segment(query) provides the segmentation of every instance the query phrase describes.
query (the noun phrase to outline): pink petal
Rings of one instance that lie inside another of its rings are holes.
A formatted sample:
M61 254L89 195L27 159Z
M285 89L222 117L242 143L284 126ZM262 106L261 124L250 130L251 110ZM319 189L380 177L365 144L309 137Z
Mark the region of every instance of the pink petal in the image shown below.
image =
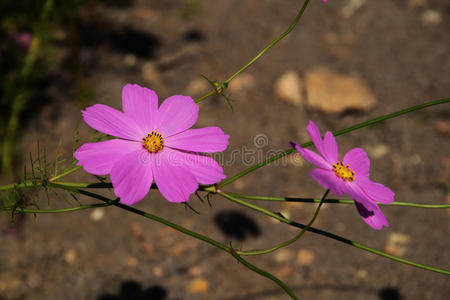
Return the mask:
M170 149L170 151L176 151L178 155L182 161L184 166L193 174L197 182L201 184L213 184L219 182L227 177L223 174L223 168L212 158L208 156L196 153L180 151Z
M306 128L309 135L310 135L311 139L319 153L325 158L326 158L325 154L324 147L322 139L320 132L318 128L314 122L310 120L309 123ZM331 162L332 165L335 162Z
M334 136L331 132L327 131L325 134L324 139L324 144L323 142L325 156L328 161L332 164L335 164L338 160L338 148L336 140Z
M85 122L94 129L107 134L118 137L130 140L140 141L145 134L144 132L133 119L126 115L122 112L102 104L97 104L90 107L88 107L82 112Z
M175 151L166 151L169 149L164 149L157 153L157 158L155 162L152 166L155 182L162 195L170 202L186 202L189 200L189 196L197 190L198 184L195 177L185 165L182 157Z
M75 151L74 156L78 161L77 165L83 166L83 169L89 173L97 175L105 175L110 173L115 162L128 153L138 150L142 148L141 143L118 139L114 139L96 143L85 143Z
M331 170L317 169L313 169L310 173L313 178L321 185L325 188L330 190L333 194L338 195L342 195L343 193L343 186L344 184L342 180L336 176L336 174Z
M224 134L224 132L218 127L205 127L207 128L194 129L190 129L180 133L171 136L165 139L164 145L173 148L189 151L211 153L224 151L227 148L228 144L229 135Z
M159 109L157 124L155 129L166 138L190 128L194 125L198 117L198 113L199 109L196 103L188 96L176 95L168 98L162 103Z
M355 170L355 178L359 181L359 177L366 178L369 176L370 165L370 161L366 153L363 149L359 148L353 148L344 155L343 161L344 165L350 165L350 167L354 172Z
M376 209L377 205L362 189L355 180L352 182L348 182L344 184L343 188L343 192L347 194L356 201L364 205L367 209L371 211Z
M355 202L355 207L356 205L357 210L361 217L368 225L377 230L381 230L383 226L387 227L390 225L389 224L386 218L378 206L375 206L375 208L371 208L371 210L369 210L362 204L358 202Z
M155 129L156 122L156 118L158 113L158 97L154 91L140 86L136 84L128 84L124 86L122 93L122 100L123 110L126 115L136 121L136 123L140 126L142 130L146 133L150 132Z
M321 156L305 148L303 148L299 145L292 143L293 147L294 145L296 149L301 154L304 159L323 169L330 170L332 169L332 165Z
M149 152L143 149L141 149L127 154L116 161L111 170L110 176L114 190L115 195L120 198L120 202L129 205L131 205L139 201L145 197L149 191L153 180L152 173L153 157Z
M363 178L365 179L358 180L358 183L361 187L364 192L374 201L386 204L391 204L394 200L395 193L387 187L379 183L371 181L371 180L367 178Z

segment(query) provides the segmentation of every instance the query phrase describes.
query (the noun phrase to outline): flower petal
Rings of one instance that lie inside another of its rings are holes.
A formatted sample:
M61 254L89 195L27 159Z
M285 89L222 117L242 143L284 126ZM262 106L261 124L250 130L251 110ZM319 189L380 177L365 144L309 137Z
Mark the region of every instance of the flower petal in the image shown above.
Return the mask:
M157 153L157 158L155 162L152 166L155 182L162 195L170 202L186 202L189 200L189 196L197 190L198 184L194 176L184 164L183 158L179 155L178 151L167 151L170 149L164 149Z
M78 161L77 165L81 165L86 172L97 175L105 175L110 173L113 166L118 159L131 152L138 150L143 147L137 142L118 139L114 139L95 143L85 143L75 151L74 156Z
M204 127L206 128L194 129L189 129L180 133L171 136L165 139L164 145L172 148L189 151L211 153L224 151L227 148L228 144L229 135L224 134L224 132L218 127Z
M368 178L369 174L370 166L370 161L368 157L366 152L363 149L359 148L353 148L344 155L343 161L344 165L350 165L350 167L354 172L355 170L355 177L357 181L361 178Z
M95 105L88 107L82 112L85 122L94 129L107 134L125 139L139 141L145 135L144 131L140 128L134 120L122 112L108 106L101 104L95 104Z
M190 96L176 95L168 98L162 103L159 109L157 123L155 128L165 138L188 129L194 125L197 120L199 108Z
M318 169L313 169L310 173L313 178L321 185L327 189L330 189L331 192L336 195L342 195L343 193L343 185L344 185L343 181L339 178L338 178L334 172L330 170Z
M155 129L156 122L156 118L158 113L158 97L156 93L152 90L142 87L136 84L126 84L122 90L122 104L124 113L129 117L136 121L136 123L140 126L142 130L146 133L150 132Z
M175 151L182 161L183 165L193 174L197 182L201 184L213 184L219 182L227 177L224 175L222 167L212 157L200 154L201 153L188 152L168 149L166 150Z
M374 182L367 178L365 178L360 180L359 179L358 183L366 194L374 201L386 204L391 204L394 200L395 193L387 187L382 184L375 182Z
M304 159L317 166L321 168L326 170L330 170L332 169L332 165L321 156L305 148L303 148L299 145L292 142L291 141L291 145L294 146L297 151L301 154Z
M306 128L309 135L310 135L311 139L319 153L325 158L326 158L325 154L324 147L322 139L320 132L318 128L314 122L310 120L309 123ZM335 162L331 162L332 165Z
M152 172L153 156L147 151L143 149L140 149L129 153L117 160L111 170L110 176L115 195L120 198L120 202L129 205L131 205L139 201L145 197L149 191L153 180Z
M338 158L338 148L336 140L334 136L331 132L327 131L325 134L324 138L324 142L323 144L325 157L331 164L335 164L339 159Z
M350 182L349 182L343 185L343 192L347 194L353 199L358 202L364 205L368 210L373 211L377 206L376 202L373 201L362 189L356 181Z
M370 210L367 209L364 205L360 203L355 201L355 205L357 209L357 210L364 222L366 222L368 225L377 230L381 230L383 226L387 227L390 225L389 224L386 218L378 206L376 206Z

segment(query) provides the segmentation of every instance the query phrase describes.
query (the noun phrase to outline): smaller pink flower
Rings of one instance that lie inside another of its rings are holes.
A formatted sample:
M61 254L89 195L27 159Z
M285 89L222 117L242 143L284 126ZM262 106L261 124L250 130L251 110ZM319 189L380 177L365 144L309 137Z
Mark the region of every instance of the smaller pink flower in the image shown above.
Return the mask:
M195 129L190 129L197 120L199 108L190 96L177 95L169 97L158 107L158 98L155 92L135 84L126 84L122 91L122 100L123 112L102 104L97 104L87 108L82 113L85 122L94 129L118 138L96 143L86 143L76 150L74 155L84 170L91 174L100 175L110 174L111 181L116 195L123 204L132 205L145 197L154 181L162 195L170 202L187 202L190 195L197 190L199 184L213 184L225 178L222 168L212 157L202 154L224 151L228 145L228 137L219 127L210 127Z
M347 194L354 199L357 210L364 221L373 228L379 230L384 226L388 227L389 225L387 220L377 204L377 202L388 204L394 201L394 194L390 189L379 183L373 182L369 178L370 161L365 151L360 148L353 148L345 154L341 161L338 157L338 147L334 135L328 131L326 132L323 140L317 126L310 120L307 130L314 144L320 155L291 142L291 145L300 152L304 159L319 167L320 168L311 170L311 176L321 185L337 195Z

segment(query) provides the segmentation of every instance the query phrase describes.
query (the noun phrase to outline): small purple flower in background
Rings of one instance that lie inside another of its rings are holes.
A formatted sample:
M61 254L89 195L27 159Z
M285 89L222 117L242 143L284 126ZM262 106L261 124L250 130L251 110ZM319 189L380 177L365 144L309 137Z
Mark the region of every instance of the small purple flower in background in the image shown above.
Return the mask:
M12 36L12 38L15 44L19 46L25 50L27 50L30 48L33 37L31 33L27 32L20 32L22 33L17 33Z
M338 147L334 135L328 131L326 132L323 140L317 126L310 120L307 130L314 144L320 155L291 142L291 145L297 149L304 158L320 168L311 171L311 176L321 185L337 195L347 194L354 199L357 210L364 221L373 228L379 230L384 226L389 227L388 221L378 206L377 202L388 204L394 201L394 194L390 189L379 183L373 182L369 178L370 161L365 151L360 148L353 148L345 154L341 162L338 158Z
M91 127L99 131L119 138L96 143L85 143L73 154L78 161L77 165L82 165L85 171L97 175L110 175L115 195L119 197L121 202L130 205L134 204L146 196L154 180L163 196L170 202L185 202L189 200L189 196L197 190L199 184L213 184L225 178L222 168L214 159L201 153L211 153L223 151L227 148L229 136L217 127L209 127L198 129L189 129L197 121L199 108L190 96L177 95L169 97L158 107L158 97L154 91L136 85L126 84L122 91L123 112L117 110L105 105L97 104L87 108L82 112L85 122Z

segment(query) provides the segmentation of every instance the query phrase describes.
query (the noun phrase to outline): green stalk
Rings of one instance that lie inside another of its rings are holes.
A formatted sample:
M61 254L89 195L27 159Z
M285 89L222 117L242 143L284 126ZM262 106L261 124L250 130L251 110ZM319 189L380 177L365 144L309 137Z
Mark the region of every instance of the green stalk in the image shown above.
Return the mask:
M365 245L331 233L313 227L309 227L308 231L325 236L330 238L358 248L378 255L395 261L426 270L448 275L450 275L450 271L448 270L438 268L425 265L392 255ZM306 225L304 225L283 217L275 213L269 211L261 207L247 202L239 199L232 196L227 193L219 191L218 194L227 199L231 201L276 219L286 224L299 228L306 228Z
M316 219L323 204L325 199L329 192L329 190L328 189L320 200L318 207L316 209L314 214L312 218L309 222L305 227L301 229L300 233L297 235L292 239L279 244L279 245L273 247L268 249L260 250L239 251L235 251L239 254L242 255L260 255L270 253L279 249L287 246L295 242L302 237L305 232L310 228Z
M6 211L13 211L16 213L31 213L35 214L42 213L63 213L70 212L87 209L102 207L110 206L114 204L111 202L107 202L105 203L96 204L82 205L68 208L60 209L29 209L14 207L0 207L0 212L1 210Z
M243 199L256 200L264 201L285 202L290 202L313 203L320 203L322 199L310 198L288 197L276 197L260 196L250 195L230 192L226 192L231 196ZM450 204L424 204L404 202L395 201L389 204L378 203L378 205L383 206L401 206L418 208L435 209L450 208ZM346 199L326 199L322 202L326 203L339 204L354 204L354 200Z

